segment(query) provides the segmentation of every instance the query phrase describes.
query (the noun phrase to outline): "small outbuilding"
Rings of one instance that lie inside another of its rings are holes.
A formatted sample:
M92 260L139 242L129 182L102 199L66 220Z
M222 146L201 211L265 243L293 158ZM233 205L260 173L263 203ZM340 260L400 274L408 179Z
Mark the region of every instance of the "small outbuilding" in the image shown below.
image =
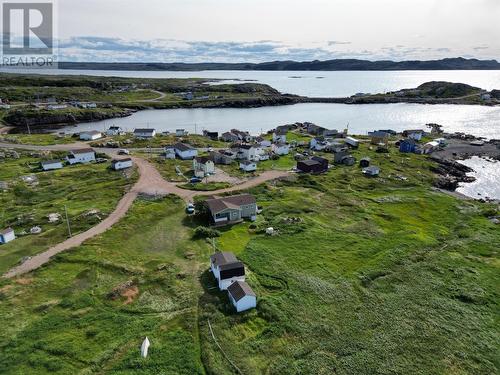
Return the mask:
M0 244L5 244L15 239L16 238L14 230L11 228L6 228L8 229L1 230L0 233Z
M360 160L359 166L363 168L366 168L370 166L371 159L369 157L365 157Z
M328 171L328 160L320 157L314 157L308 160L297 161L297 170L304 173L310 173L314 174L323 173Z
M404 139L400 141L399 146L399 151L403 153L415 153L417 148L417 144L416 144L415 140L408 138L409 139Z
M156 133L156 130L147 128L148 129L140 128L139 128L134 130L134 136L138 138L145 139L151 138L155 137Z
M116 159L112 160L111 164L111 168L115 170L121 170L125 169L130 168L133 166L133 163L131 158L125 158L121 159Z
M241 312L255 308L257 304L255 292L251 288L245 281L236 281L227 288L229 298L235 308L237 312Z
M380 168L376 166L370 166L368 167L363 169L363 174L366 176L371 177L375 177L379 175L380 173Z
M356 162L356 161L355 157L351 155L346 155L348 156L344 156L341 160L341 164L348 166L353 166Z
M98 131L92 130L94 131L88 131L80 133L80 137L79 135L80 140L87 141L91 141L96 140L102 138L102 133Z
M240 169L246 172L253 172L257 170L257 166L256 162L248 160L244 160L240 162Z
M51 170L62 169L63 167L62 161L60 160L47 160L45 161L41 161L41 163L40 164L43 171L47 171Z

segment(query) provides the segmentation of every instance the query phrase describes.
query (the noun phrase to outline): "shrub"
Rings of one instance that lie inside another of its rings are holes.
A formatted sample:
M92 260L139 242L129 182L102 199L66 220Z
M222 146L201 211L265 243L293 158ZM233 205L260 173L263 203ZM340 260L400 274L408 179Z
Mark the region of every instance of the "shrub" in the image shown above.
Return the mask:
M220 232L214 229L202 226L198 226L194 231L194 237L199 238L213 238L218 237L220 236Z

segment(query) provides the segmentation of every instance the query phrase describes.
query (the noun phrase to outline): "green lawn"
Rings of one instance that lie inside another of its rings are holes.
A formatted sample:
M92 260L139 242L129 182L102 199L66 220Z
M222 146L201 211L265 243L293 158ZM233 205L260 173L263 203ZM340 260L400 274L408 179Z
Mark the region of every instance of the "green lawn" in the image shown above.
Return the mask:
M30 134L32 135L24 134L11 134L7 135L0 136L0 141L26 145L38 145L43 146L59 144L67 144L76 142L78 139L67 136L60 136L52 134Z
M125 219L111 230L73 251L61 254L48 265L19 282L0 280L0 315L11 322L0 331L0 374L74 374L78 373L135 374L190 374L203 373L197 331L197 299L199 288L196 283L197 262L186 257L194 253L203 259L209 255L209 249L204 241L191 241L191 228L179 225L183 218L183 203L176 198L157 201L137 201ZM139 346L146 335L152 343L148 360L139 358ZM128 282L128 287L120 291L133 291L128 304L126 297L121 296L119 287Z
M0 373L10 374L194 374L235 374L235 370L215 344L208 327L208 322L227 357L245 374L495 374L499 368L499 257L500 231L487 217L499 214L496 205L460 200L431 189L430 161L420 155L378 154L364 145L354 153L358 158L367 155L383 169L380 178L364 178L359 167L336 166L322 176L297 176L295 180L264 185L251 189L263 211L256 222L221 229L215 244L221 250L234 251L246 266L248 282L258 295L258 308L243 314L235 314L225 293L218 292L208 268L211 243L193 239L193 230L199 223L184 214L184 202L172 197L156 201L137 201L125 219L104 234L71 251L62 254L41 269L18 280L0 280L0 315L8 322L0 332ZM139 359L139 345L146 334L152 342L149 359ZM128 280L130 286L121 293L113 293ZM278 235L266 236L266 227L273 227Z

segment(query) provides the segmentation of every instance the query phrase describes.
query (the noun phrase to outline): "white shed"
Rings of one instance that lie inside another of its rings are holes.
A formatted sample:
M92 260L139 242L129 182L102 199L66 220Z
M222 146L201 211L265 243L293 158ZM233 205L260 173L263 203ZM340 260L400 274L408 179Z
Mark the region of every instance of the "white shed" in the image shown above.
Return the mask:
M6 228L8 229L1 230L0 233L0 244L5 244L15 239L15 233L13 229L11 228Z
M125 169L130 168L133 166L133 163L131 158L126 158L122 159L116 159L112 160L111 164L111 168L115 170L121 170Z
M236 281L227 288L229 298L232 303L236 309L237 312L242 312L256 307L257 304L256 299L256 295L249 285L244 281Z
M138 138L151 138L155 137L156 133L156 130L154 129L141 129L139 128L134 130L134 136Z
M62 161L58 160L48 160L40 162L41 168L45 171L60 169L64 168L63 167Z
M80 140L89 141L96 140L102 138L102 133L98 131L88 131L80 133Z
M244 160L240 162L240 169L246 172L252 172L257 170L257 166L256 162L252 161Z
M278 143L272 145L272 151L276 154L281 156L284 155L288 155L289 153L289 145L284 143Z

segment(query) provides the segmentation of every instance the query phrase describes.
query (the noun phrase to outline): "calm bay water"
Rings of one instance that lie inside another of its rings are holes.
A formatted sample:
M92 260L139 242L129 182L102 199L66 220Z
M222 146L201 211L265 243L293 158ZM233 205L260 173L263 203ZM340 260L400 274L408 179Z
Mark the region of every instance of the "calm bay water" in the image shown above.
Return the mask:
M370 93L377 93L415 87L429 81L438 81L461 82L489 90L500 89L500 71L336 71L332 72L312 71L209 71L187 72L151 71L126 71L72 70L35 70L39 74L87 75L144 78L205 78L222 79L230 82L253 81L268 84L283 93L287 93L313 97L343 97L352 95L359 92ZM33 73L33 70L0 70L8 72Z
M129 117L110 120L86 123L66 127L62 131L75 132L86 130L104 130L113 124L130 131L138 127L149 127L161 131L173 131L178 128L184 128L192 133L201 133L203 129L221 132L235 128L248 131L254 134L260 134L283 124L309 121L328 128L342 130L348 125L351 134L364 134L375 129L388 129L401 130L410 128L425 129L425 124L433 122L442 124L445 130L450 132L461 131L488 138L500 138L500 107L467 106L455 105L386 104L358 105L331 104L298 104L286 106L240 109L219 108L215 109L181 109L141 111Z

